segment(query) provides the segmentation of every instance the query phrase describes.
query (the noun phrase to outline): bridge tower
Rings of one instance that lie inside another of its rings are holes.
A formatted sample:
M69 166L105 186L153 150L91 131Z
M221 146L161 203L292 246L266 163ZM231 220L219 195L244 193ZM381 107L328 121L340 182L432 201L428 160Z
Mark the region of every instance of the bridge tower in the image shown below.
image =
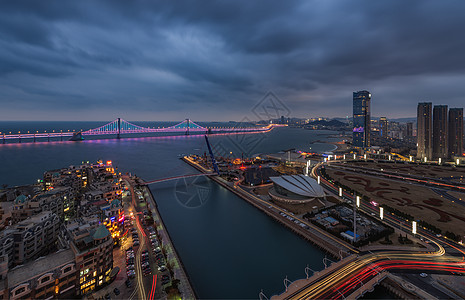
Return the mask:
M82 137L82 133L80 130L79 132L73 133L73 136L68 140L71 141L81 141L85 139ZM48 139L50 142L50 136L49 134Z
M118 132L117 135L117 139L120 139L121 127L121 118L118 118L117 121Z
M187 119L186 120L187 128L185 134L185 135L189 135L189 121L191 120Z

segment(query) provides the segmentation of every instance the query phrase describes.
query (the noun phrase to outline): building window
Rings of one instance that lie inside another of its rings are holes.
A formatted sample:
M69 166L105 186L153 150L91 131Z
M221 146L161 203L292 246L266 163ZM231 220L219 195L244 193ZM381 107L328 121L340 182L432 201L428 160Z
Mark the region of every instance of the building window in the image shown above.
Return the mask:
M26 287L21 287L17 289L14 294L16 296L26 291Z
M45 276L47 277L42 278L40 281L41 285L42 284L50 280L50 276Z

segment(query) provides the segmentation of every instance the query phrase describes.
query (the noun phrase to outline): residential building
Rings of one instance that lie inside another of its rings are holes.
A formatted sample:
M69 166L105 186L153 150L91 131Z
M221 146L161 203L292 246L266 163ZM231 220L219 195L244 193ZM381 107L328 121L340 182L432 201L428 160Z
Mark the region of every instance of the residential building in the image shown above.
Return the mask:
M113 267L113 240L110 233L107 228L103 225L90 226L89 223L81 224L79 222L68 225L68 236L70 240L70 244L75 256L76 266L79 276L79 287L76 293L79 295L87 294L110 280L110 273Z
M408 122L406 125L406 137L413 137L413 124L412 122Z
M463 120L463 108L450 108L449 111L449 145L448 143L449 151L449 157L462 156L463 154L464 125Z
M47 253L47 252L56 248L57 235L59 231L60 221L56 214L49 211L46 211L20 222L14 226L14 241L15 245L14 254L14 263L17 265L22 264L27 261L38 257Z
M62 220L68 219L74 215L75 205L75 195L72 189L68 187L57 187L34 196L32 199L23 195L18 196L15 200L12 212L12 222L15 224L39 213L43 211L50 211L58 216Z
M448 105L435 105L433 109L433 159L446 159L448 156Z
M77 276L74 252L70 249L61 250L51 255L44 257L38 259L17 267L10 271L5 281L7 288L7 295L3 295L3 299L50 299L63 298L68 299L74 297L77 280Z
M380 136L383 138L387 138L388 136L388 121L386 117L381 117L379 122L379 126Z
M432 137L433 139L432 118L432 102L425 102L423 103L419 103L417 109L417 158L424 160L431 160L433 156Z

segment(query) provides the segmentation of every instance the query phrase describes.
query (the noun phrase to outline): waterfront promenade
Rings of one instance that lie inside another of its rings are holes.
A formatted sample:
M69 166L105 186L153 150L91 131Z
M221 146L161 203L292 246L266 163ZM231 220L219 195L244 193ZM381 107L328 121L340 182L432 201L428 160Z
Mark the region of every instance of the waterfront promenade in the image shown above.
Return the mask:
M308 241L316 245L326 251L334 257L338 258L342 258L351 254L352 253L358 253L359 251L346 242L336 238L328 233L303 219L290 214L289 212L272 203L268 202L257 197L244 189L235 183L229 182L216 175L208 175L211 179L235 194L277 221L293 231ZM188 157L181 158L187 163L203 173L212 173L212 171L200 165ZM293 218L306 225L307 229L302 227L280 214L280 213Z

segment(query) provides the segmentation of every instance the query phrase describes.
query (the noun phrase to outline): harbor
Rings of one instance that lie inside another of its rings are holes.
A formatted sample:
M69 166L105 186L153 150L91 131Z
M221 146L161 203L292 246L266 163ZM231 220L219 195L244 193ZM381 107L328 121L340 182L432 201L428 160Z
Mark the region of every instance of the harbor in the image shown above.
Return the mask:
M311 243L317 246L335 258L339 259L347 256L354 252L359 252L349 244L330 235L318 227L307 221L298 217L277 205L263 200L258 197L238 184L229 182L216 175L206 175L212 180L236 195L278 222ZM189 158L191 157L186 156L181 159L196 169L207 174L211 174L213 170L208 169Z

